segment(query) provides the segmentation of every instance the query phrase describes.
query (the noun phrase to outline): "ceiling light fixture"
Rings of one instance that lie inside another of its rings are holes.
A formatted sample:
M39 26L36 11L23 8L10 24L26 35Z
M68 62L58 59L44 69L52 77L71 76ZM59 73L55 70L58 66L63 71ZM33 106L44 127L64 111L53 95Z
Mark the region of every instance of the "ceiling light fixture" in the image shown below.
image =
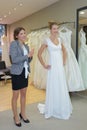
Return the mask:
M85 12L83 11L81 11L80 14L85 14Z
M14 11L16 11L16 8L14 8Z
M21 2L19 5L20 7L24 5L22 4Z
M9 11L9 16L11 13L11 11Z

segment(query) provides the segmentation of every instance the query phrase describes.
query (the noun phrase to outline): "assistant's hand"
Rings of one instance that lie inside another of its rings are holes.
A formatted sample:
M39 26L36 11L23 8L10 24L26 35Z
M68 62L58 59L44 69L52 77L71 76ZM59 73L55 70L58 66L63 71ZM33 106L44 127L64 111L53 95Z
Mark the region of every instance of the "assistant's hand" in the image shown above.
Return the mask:
M34 49L31 49L31 50L28 55L28 57L32 57L34 53Z

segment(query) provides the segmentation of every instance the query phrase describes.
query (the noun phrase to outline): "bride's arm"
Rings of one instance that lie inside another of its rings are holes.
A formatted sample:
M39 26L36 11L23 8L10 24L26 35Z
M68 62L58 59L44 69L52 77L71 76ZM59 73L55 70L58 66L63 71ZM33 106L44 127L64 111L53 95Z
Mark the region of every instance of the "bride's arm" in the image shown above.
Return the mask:
M63 58L63 63L65 66L66 63L67 53L65 48L63 44L62 45Z
M42 44L38 51L38 58L40 62L45 69L49 69L50 67L50 65L46 65L43 60L42 55L43 51L47 48L47 45L46 44Z

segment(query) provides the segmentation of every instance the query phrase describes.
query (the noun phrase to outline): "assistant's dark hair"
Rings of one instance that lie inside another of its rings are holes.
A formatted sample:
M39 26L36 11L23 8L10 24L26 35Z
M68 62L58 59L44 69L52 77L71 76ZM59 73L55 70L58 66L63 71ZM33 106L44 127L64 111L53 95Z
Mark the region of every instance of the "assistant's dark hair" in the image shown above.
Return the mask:
M49 26L49 30L50 28L51 30L53 25L57 25L58 27L58 23L56 22L48 22Z
M21 30L25 30L24 31L26 30L22 27L18 27L14 30L14 34L13 37L14 35L14 40L15 40L19 39L17 37Z

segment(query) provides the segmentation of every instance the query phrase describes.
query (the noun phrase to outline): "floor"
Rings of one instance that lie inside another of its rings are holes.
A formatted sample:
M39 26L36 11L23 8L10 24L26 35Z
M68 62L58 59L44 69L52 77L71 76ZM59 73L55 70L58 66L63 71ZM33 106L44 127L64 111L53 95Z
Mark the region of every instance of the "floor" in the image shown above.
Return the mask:
M31 84L29 84L27 94L27 101L26 99L27 107L27 115L29 118L31 122L30 124L26 124L22 122L22 125L21 130L25 130L23 129L30 130L49 130L47 129L54 130L52 129L59 130L86 130L87 128L87 95L87 91L78 93L72 93L71 95L71 99L73 108L73 112L69 120L63 120L52 118L48 119L48 120L44 118L44 115L40 114L37 108L37 106L38 102L42 102L45 98L45 90L41 90L36 88ZM3 130L8 130L10 129L15 130L19 129L14 124L13 117L12 119L11 102L12 93L11 86L11 82L9 79L5 85L4 82L0 82L0 129ZM18 107L20 104L18 100L18 102Z
M4 81L0 81L0 111L2 111L11 109L11 99L12 95L11 82L9 79L5 85ZM31 84L29 84L27 92L26 100L26 104L30 104L42 101L45 99L45 90L41 90L36 88ZM20 102L19 101L21 100L18 100L18 106L20 106Z
M24 123L21 119L22 127L20 128L18 128L14 123L12 112L11 110L8 110L0 112L0 130L20 130L18 129L25 130L87 130L87 99L81 97L75 94L74 94L72 95L71 96L72 103L73 109L73 111L71 117L70 116L69 120L65 120L57 119L52 117L48 119L45 119L43 114L40 114L38 109L37 108L38 103L34 103L32 104L26 105L27 115L30 121L30 123L28 124Z
M0 81L0 111L3 111L11 109L11 101L12 93L11 84L11 80L8 80L5 85L4 81ZM30 83L27 90L26 103L26 104L30 104L42 101L46 100L45 99L45 90L41 90L37 88L32 84ZM86 91L80 92L75 93L76 95L81 97L82 98L87 99L87 89ZM18 103L18 108L20 105L20 99L19 101L20 97L19 96Z

